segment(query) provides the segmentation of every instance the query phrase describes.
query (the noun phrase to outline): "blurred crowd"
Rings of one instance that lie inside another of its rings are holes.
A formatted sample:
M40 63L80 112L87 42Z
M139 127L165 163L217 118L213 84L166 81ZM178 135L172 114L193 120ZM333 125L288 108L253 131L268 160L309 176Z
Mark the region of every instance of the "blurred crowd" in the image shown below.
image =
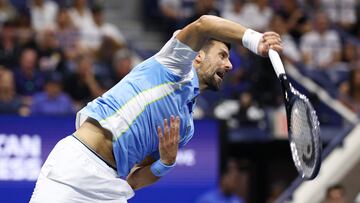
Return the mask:
M31 0L27 1L16 1L0 0L0 25L1 29L0 40L0 113L26 115L59 115L72 114L91 100L100 95L119 81L129 72L134 62L133 52L128 49L126 40L118 28L114 25L105 21L103 8L101 2L84 0L62 1Z
M106 21L104 15L103 1L77 0L71 1L31 0L27 1L7 0L0 0L0 113L25 115L58 114L72 114L94 98L100 95L119 81L128 73L136 62L136 53L129 48L127 40L116 26ZM360 112L360 2L355 0L203 0L143 0L144 28L158 30L164 37L164 42L177 30L205 14L221 16L258 31L272 30L279 33L282 37L284 48L282 56L285 61L294 65L305 75L313 80L355 112ZM255 56L241 46L234 45L231 51L231 60L234 68L224 83L223 89L219 94L207 93L198 98L198 108L195 112L195 117L213 117L234 120L233 126L246 125L262 125L262 121L268 117L275 117L277 110L282 104L281 90L268 59ZM269 107L275 115L268 115Z

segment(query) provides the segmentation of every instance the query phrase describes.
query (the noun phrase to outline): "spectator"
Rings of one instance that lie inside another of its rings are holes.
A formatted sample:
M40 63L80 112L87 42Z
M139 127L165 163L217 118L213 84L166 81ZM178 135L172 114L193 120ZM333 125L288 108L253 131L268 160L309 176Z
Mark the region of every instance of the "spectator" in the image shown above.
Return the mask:
M58 9L58 5L54 2L50 0L31 0L30 4L30 8L31 20L32 28L37 31L40 31L51 26L52 27L54 26L55 22L55 18L57 14Z
M274 15L270 22L270 30L272 30L276 32L281 35L281 37L284 48L283 52L282 52L286 59L292 63L296 63L301 61L301 54L294 39L293 38L288 32L285 20L279 15Z
M245 24L248 23L244 20L246 17L244 14L243 10L244 6L244 0L231 0L231 6L229 10L224 10L221 15L225 18L238 23L241 24Z
M357 12L356 14L359 5L359 1L357 0L340 0L342 1L334 0L321 0L321 6L324 11L325 11L332 22L335 23L344 29L349 32L354 32L355 26L358 19L357 18Z
M308 66L309 69L325 69L330 70L332 66L339 62L341 55L341 49L340 38L336 31L329 29L329 24L327 16L324 12L317 12L313 20L313 30L305 34L301 39L300 47L304 63Z
M301 36L305 33L311 30L311 26L309 22L308 18L306 14L301 8L297 0L280 0L281 3L279 12L277 13L281 16L282 16L285 21L286 26L289 33L294 39L297 44L299 44Z
M97 70L97 72L105 72L103 71L109 72L109 71L111 68L113 60L113 58L116 52L122 49L127 49L124 47L112 38L113 37L104 36L102 39L102 41L99 48L96 53L99 64L100 63L105 66L105 69L107 70Z
M62 78L60 73L52 72L54 73L49 74L44 87L44 91L37 93L33 96L31 108L31 115L65 115L74 113L74 109L72 105L70 97L65 93L63 92L62 87Z
M268 6L268 0L255 0L246 3L243 8L243 17L244 26L246 26L252 29L263 31L267 29L271 18L273 14L273 13L272 9Z
M90 31L89 29L88 35L91 35L91 41L92 45L88 45L93 49L95 50L99 48L101 44L104 37L112 38L112 41L120 46L124 46L126 44L124 36L122 34L118 28L114 25L110 23L105 22L103 10L104 9L99 6L94 6L92 10L92 14L94 22L94 26Z
M65 62L64 55L62 51L59 46L59 44L56 38L56 36L53 30L49 28L45 28L44 30L38 32L37 38L38 40L38 47L39 69L43 72L49 72L58 71L63 73L64 75L65 71Z
M351 70L349 80L340 85L340 91L341 95L340 100L348 107L353 111L358 113L359 111L360 113L360 63L357 63L355 67Z
M165 38L168 39L170 38L172 34L175 30L179 29L179 24L188 16L183 6L184 2L183 1L185 0L159 0L159 9L161 12L163 21L162 23L164 27L164 32L165 30L166 34Z
M77 66L75 72L69 75L65 80L65 84L64 88L67 93L71 96L74 101L77 108L79 108L83 106L92 99L101 95L104 91L103 87L100 84L98 79L96 78L94 70L94 63L90 55L83 55L77 58Z
M102 87L105 89L109 89L117 83L128 74L131 70L131 68L135 66L136 59L133 54L129 49L125 48L115 50L114 47L111 47L114 44L107 40L113 40L110 38L105 38L105 41L108 41L107 46L103 45L101 50L104 50L99 52L100 57L96 63L95 68L95 73L97 77L101 82ZM108 63L108 57L111 57L111 62ZM107 51L106 52L106 47L110 47Z
M37 66L37 54L35 50L30 48L27 48L22 51L20 58L20 67L15 71L15 75L16 87L18 93L23 96L31 96L37 92L42 90L44 83L44 81L43 74L40 73Z
M0 0L0 27L4 22L9 21L14 21L17 15L17 11L16 10L8 0Z
M195 13L191 16L184 20L184 24L179 27L183 27L183 25L186 25L192 22L193 22L201 16L204 15L211 15L220 16L220 11L216 8L214 0L196 0L195 3Z
M28 111L26 109L23 105L23 103L20 97L16 94L14 78L12 72L3 68L0 68L0 113L3 114L15 114L26 115Z
M241 126L245 125L246 126L257 126L261 120L263 120L265 116L265 114L263 110L259 108L255 101L253 99L252 95L248 92L243 92L239 97L239 109L237 113L233 116L237 119L239 125Z
M359 61L359 56L356 44L349 40L345 40L343 46L341 61L335 65L334 70L335 71L331 71L327 74L330 76L330 80L336 85L336 89L338 89L339 85L347 80L350 74L351 68L355 66L356 66L358 59Z
M37 46L35 40L35 32L32 28L30 19L30 15L29 13L24 11L25 12L20 13L19 17L17 19L17 39L20 47L23 48L28 48L37 49Z
M71 18L70 18L69 14L65 8L60 8L60 9L57 16L57 22L55 28L56 37L59 44L59 46L63 51L67 62L66 66L67 70L65 71L74 72L74 66L73 61L80 55L81 49L80 42L79 44L80 38L80 33L73 23Z
M94 44L91 42L95 39L93 39L91 34L94 27L95 27L93 17L91 11L88 7L87 4L87 0L75 0L72 8L69 9L69 13L70 17L76 28L78 28L81 33L80 37L81 43L82 46L87 49L94 49L96 48Z
M236 195L239 186L238 183L240 175L240 173L237 164L234 160L227 162L227 166L224 173L222 174L221 175L219 184L219 188L208 192L203 195L198 199L197 203L244 203L244 200L240 197Z
M7 21L3 24L0 41L0 65L2 65L6 67L7 68L14 69L18 64L18 57L20 50L20 49L16 41L16 27L15 22L11 21Z
M344 203L348 202L346 200L345 193L345 189L341 184L338 184L331 186L327 189L326 194L325 201L322 203Z
M352 64L359 60L360 52L359 54L360 49L359 45L355 44L353 41L349 40L345 40L343 48L342 57L342 61L349 64Z
M117 52L114 57L113 68L114 73L112 74L113 76L113 85L115 85L117 83L129 73L134 65L132 56L131 51L126 49L122 49Z

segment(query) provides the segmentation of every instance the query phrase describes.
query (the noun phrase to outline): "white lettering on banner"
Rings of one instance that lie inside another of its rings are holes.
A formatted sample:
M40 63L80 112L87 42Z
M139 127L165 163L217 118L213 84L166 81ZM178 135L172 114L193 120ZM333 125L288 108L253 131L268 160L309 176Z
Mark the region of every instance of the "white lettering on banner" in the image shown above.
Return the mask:
M194 166L196 163L196 154L195 150L191 149L186 149L182 150L179 150L177 156L176 161L177 165Z
M0 134L0 181L8 181L12 180L17 181L23 180L34 181L36 180L41 168L42 163L41 156L41 137L38 135L31 135L25 134L21 135L11 134Z
M3 156L12 156L25 157L29 156L34 157L39 157L41 154L41 139L39 135L35 135L31 136L26 134L19 136L12 134L8 135L4 134L0 134L0 157Z

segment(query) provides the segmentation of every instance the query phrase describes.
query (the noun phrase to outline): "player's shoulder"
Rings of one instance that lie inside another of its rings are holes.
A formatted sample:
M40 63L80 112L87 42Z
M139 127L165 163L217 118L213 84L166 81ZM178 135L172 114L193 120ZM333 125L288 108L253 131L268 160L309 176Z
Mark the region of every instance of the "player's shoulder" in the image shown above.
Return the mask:
M169 70L175 75L182 77L186 75L191 71L192 67L192 62L195 58L197 54L197 52L193 50L187 45L179 41L175 36L177 34L174 34L174 35L162 48L154 57L158 62Z

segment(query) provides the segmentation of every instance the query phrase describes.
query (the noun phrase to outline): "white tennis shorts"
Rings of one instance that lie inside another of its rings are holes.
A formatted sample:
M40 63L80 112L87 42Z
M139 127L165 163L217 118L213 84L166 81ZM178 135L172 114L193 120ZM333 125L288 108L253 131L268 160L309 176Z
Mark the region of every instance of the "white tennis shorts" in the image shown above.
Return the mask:
M39 175L34 191L29 203L82 203L86 202L117 203L126 203L134 194L134 192L128 183L119 177L115 171L72 136L68 136L57 143L44 164Z

